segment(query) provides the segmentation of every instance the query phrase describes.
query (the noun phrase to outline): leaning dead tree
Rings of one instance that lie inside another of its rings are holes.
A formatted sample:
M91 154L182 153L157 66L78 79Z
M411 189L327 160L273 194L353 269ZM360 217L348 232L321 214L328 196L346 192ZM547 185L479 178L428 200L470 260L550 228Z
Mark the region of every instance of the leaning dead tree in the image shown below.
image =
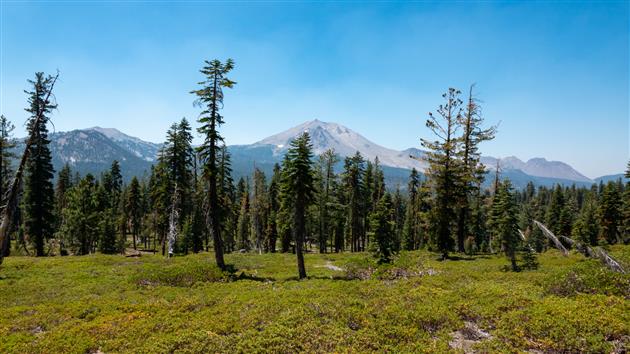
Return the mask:
M31 134L26 142L25 148L12 182L5 196L6 203L2 214L2 220L0 224L0 245L5 245L10 232L16 211L18 207L18 199L23 177L25 167L29 154L31 148L34 142L37 137ZM43 104L38 108L33 125L36 126L42 122L42 120L46 120L45 113L46 108L50 102L53 89L59 75L58 71L45 95L45 99ZM0 265L3 262L4 248L0 252Z
M613 258L605 251L600 247L592 248L585 244L574 240L565 236L559 236L560 239L576 249L581 253L588 258L598 258L603 264L614 272L625 273L625 271L621 264ZM539 227L548 238L555 244L557 248L561 250L565 256L569 253L557 237L541 223L535 220L534 219L534 224Z
M172 201L171 210L169 217L168 247L168 257L173 257L175 244L177 240L178 232L179 206L179 192L176 183L175 185Z
M563 254L564 256L568 256L568 251L564 246L552 232L543 224L538 221L534 220L533 221L533 222L536 226L540 228L542 232L546 235Z
M585 244L574 240L568 237L564 236L559 236L560 239L575 248L584 255L589 258L596 258L600 260L606 266L613 271L621 273L625 273L625 271L619 262L617 261L601 248L600 247L592 248Z

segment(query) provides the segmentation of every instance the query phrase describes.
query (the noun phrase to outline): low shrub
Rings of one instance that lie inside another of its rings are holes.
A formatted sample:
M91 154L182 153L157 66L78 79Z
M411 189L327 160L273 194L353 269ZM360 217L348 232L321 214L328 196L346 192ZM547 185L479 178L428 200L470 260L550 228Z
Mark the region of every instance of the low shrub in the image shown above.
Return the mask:
M228 276L221 271L217 266L207 261L197 260L185 263L181 262L170 262L170 260L165 260L164 264L156 263L148 264L143 267L135 278L135 282L139 285L144 286L156 286L158 285L180 287L190 287L199 282L211 282L228 281Z

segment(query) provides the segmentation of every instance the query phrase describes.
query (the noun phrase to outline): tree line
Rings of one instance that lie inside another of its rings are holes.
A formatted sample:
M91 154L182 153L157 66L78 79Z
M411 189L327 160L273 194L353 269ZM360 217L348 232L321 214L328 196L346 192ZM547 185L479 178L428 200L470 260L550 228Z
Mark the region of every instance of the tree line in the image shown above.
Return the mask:
M368 161L358 152L342 159L333 149L315 157L307 131L293 140L282 162L275 165L270 177L258 168L251 175L235 181L232 176L230 153L220 132L224 119L222 114L224 90L234 88L237 83L228 77L234 66L234 61L206 61L201 71L203 79L191 93L196 97L195 105L200 108L197 132L204 138L201 146L193 147L193 128L186 117L170 126L157 161L145 177L135 177L125 185L117 160L101 175L77 175L68 164L59 171L54 185L47 124L57 102L49 98L55 78L38 72L30 84L27 112L31 115L27 125L30 141L23 179L16 179L13 126L5 117L0 117L0 193L4 196L17 189L20 201L11 213L5 199L3 216L11 215L9 237L3 238L2 255L7 256L12 251L44 256L52 253L82 255L98 252L112 254L133 250L160 253L167 256L212 250L218 267L227 269L223 254L233 252L292 252L296 254L300 279L306 277L303 254L307 252L372 252L380 263L388 263L402 250L430 249L446 260L453 252L470 254L504 252L513 270L536 267L535 253L546 251L549 245L541 231L531 226L534 219L543 222L557 235L566 235L590 245L630 241L630 186L620 180L587 188L574 186L536 187L530 182L523 191L515 191L508 180L502 180L498 168L491 189L482 188L487 169L480 161L479 144L494 138L497 126L486 126L472 85L464 100L458 89L448 89L435 113L429 113L426 124L433 136L420 139L427 155L422 158L428 165L424 175L413 169L406 187L386 186L380 160Z

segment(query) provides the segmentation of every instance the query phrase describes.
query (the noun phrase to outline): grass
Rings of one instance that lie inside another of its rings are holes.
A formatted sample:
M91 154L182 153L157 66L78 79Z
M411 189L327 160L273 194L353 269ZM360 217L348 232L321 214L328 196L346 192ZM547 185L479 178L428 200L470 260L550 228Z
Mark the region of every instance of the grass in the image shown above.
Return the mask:
M226 261L237 269L233 274L222 273L213 264L213 257L208 253L170 259L150 255L134 258L101 255L43 258L9 257L0 268L0 353L72 353L109 352L132 353L165 352L454 352L449 344L455 332L472 322L491 337L473 342L473 349L482 352L621 352L630 346L630 276L611 273L592 260L573 254L566 258L554 251L540 255L540 270L515 273L502 270L507 263L503 257L482 256L442 262L436 261L436 255L421 251L402 254L391 266L377 268L366 254L307 254L306 262L309 279L298 282L294 255L281 254L230 254ZM612 254L626 264L630 265L630 246L612 247ZM347 271L331 270L330 264L341 267Z

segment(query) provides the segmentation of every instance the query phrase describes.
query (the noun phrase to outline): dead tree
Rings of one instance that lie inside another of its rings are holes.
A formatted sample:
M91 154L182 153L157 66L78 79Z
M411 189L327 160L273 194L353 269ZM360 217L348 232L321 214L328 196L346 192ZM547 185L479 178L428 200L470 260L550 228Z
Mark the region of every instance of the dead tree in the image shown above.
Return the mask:
M564 256L568 256L568 252L567 250L558 239L551 231L547 229L547 227L538 221L534 220L533 219L534 224L541 229L541 230L554 244L563 254Z
M560 236L561 239L570 245L589 258L595 258L599 259L602 263L610 269L615 272L621 273L625 273L625 271L621 264L613 258L599 246L594 249L590 248L589 246L583 243L574 240L568 237L564 236Z
M171 210L169 217L168 247L168 256L169 258L173 256L175 244L177 240L178 232L179 206L179 191L176 183L175 185L172 201Z
M16 210L17 210L19 193L22 182L26 162L29 156L29 152L34 142L36 137L31 135L27 139L24 151L10 187L9 188L6 195L6 204L2 213L2 221L0 224L0 245L6 245L5 240L9 235ZM44 116L46 104L43 104L37 113L33 125L36 126L43 120L47 118ZM44 102L49 102L51 97L53 88L59 76L59 72L57 72L46 95ZM0 265L3 262L4 248L0 252Z

